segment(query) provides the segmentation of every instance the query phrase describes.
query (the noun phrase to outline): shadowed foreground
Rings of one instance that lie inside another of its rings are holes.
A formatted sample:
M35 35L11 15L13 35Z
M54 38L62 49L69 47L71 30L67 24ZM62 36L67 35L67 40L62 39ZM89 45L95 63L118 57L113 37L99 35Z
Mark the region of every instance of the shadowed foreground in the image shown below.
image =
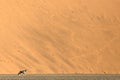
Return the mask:
M106 74L108 75L99 74L101 75L97 74L99 75L95 75L93 74L94 75L86 74L78 74L74 75L76 74L72 75L68 74L70 75L65 74L67 75L59 75L55 74L57 75L51 74L52 75L49 74L47 75L28 75L24 76L12 75L0 75L0 80L119 80L120 79L120 75L112 75L108 74L110 75Z

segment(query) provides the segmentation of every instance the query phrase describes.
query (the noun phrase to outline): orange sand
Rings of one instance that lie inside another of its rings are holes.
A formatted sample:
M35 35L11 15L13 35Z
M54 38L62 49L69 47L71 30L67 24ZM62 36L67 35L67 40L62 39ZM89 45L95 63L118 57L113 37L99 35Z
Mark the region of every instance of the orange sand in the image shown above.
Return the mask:
M59 73L94 73L92 74L99 73L109 73L113 74L120 73L120 0L0 0L0 74L16 74L19 70L24 69L28 69L28 74L38 74Z

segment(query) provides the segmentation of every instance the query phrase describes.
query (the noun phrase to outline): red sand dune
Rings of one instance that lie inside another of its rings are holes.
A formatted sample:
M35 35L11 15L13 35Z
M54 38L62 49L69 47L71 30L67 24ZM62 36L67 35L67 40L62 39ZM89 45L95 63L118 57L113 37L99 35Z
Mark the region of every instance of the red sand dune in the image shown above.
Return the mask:
M99 73L97 74L104 73L109 73L113 74L120 73L120 0L0 0L0 74L16 74L19 70L24 69L28 69L28 74L37 74L60 73L93 73L91 74Z

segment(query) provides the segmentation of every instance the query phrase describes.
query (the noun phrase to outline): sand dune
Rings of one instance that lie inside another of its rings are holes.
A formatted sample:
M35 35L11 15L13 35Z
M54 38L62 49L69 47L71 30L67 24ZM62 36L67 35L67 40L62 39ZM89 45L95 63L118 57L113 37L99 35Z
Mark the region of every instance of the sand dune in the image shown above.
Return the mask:
M87 0L58 0L60 1L54 0L0 0L0 74L13 74L17 73L21 69L28 69L28 73L31 74L66 73L109 73L113 74L120 73L120 17L120 10L119 12L120 4L120 0L91 0L93 1Z

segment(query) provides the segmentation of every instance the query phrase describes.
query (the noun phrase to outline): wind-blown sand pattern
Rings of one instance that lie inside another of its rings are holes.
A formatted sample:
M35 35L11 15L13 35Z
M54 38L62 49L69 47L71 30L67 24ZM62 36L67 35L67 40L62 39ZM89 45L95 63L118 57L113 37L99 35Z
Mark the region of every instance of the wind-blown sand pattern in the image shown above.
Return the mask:
M28 74L32 74L67 73L90 73L94 74L96 73L101 74L105 73L116 74L120 73L120 1L118 0L61 0L0 0L0 74L15 74L21 69L28 69Z

